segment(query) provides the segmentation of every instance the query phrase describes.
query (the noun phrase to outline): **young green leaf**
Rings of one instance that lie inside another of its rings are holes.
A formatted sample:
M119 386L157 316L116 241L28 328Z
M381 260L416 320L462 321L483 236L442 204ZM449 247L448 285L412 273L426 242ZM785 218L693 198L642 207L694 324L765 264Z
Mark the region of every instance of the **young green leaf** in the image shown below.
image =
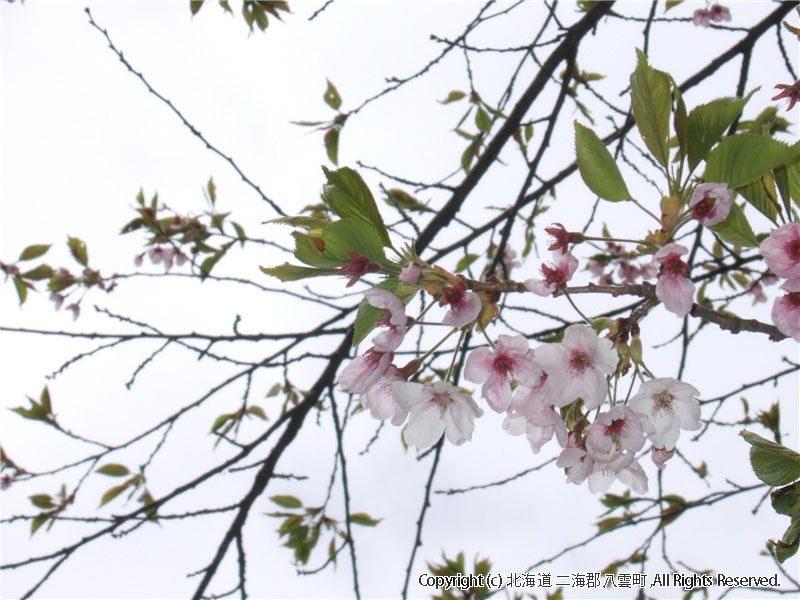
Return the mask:
M71 253L77 262L83 266L87 266L88 262L88 253L86 245L80 238L68 237L68 246Z
M275 495L270 498L271 501L275 503L284 508L292 509L297 508L301 508L303 505L301 501L297 498L293 496L289 495Z
M745 247L757 247L759 244L751 227L741 208L733 202L729 215L725 220L711 228L721 239L733 244Z
M21 253L17 261L25 261L34 259L44 255L48 251L52 244L38 244L36 245L31 245L25 248Z
M266 274L277 278L284 282L301 280L306 278L330 275L335 274L335 270L329 269L319 269L294 265L287 263L274 267L259 267L262 272Z
M331 80L327 80L327 87L323 97L324 101L333 109L338 111L341 105L342 101L337 89L330 81Z
M46 509L55 508L55 504L53 501L51 496L47 494L36 494L29 497L30 501L37 507L42 509Z
M800 454L784 446L777 444L744 429L740 434L751 446L750 453L751 464L758 478L765 483L772 486L786 485L795 481L800 477Z
M688 116L687 129L687 135L689 166L690 170L694 170L698 163L704 159L713 146L717 144L725 131L740 113L755 91L755 90L743 98L736 98L728 97L720 98L694 108Z
M475 123L478 129L483 133L488 133L491 128L491 119L486 111L483 107L478 107L475 117Z
M122 477L130 474L129 469L123 465L119 464L106 464L95 471L98 473L114 477Z
M328 158L333 164L338 165L338 153L339 135L340 127L333 126L326 130L324 137L324 142Z
M323 197L327 205L341 218L354 218L370 225L376 229L384 246L392 246L389 236L371 192L359 174L352 169L345 167L332 171L324 167L322 168L329 182L323 188Z
M610 153L598 136L590 129L581 125L576 120L575 125L575 142L578 166L582 177L587 186L597 195L602 198L614 202L628 199L630 195L617 165Z
M349 523L365 526L374 526L378 524L382 519L374 519L366 513L356 513L350 515Z
M708 182L726 183L730 188L738 188L758 179L773 169L800 158L800 143L789 146L770 137L748 134L738 134L724 139L706 158L706 168L702 178Z
M669 139L670 135L669 120L671 109L671 89L670 76L649 66L646 55L637 48L637 67L630 79L631 87L631 98L633 115L639 130L648 148L657 161L666 168L669 161Z
M442 104L448 104L463 99L466 95L466 93L462 91L454 90L450 92L444 100L438 101Z

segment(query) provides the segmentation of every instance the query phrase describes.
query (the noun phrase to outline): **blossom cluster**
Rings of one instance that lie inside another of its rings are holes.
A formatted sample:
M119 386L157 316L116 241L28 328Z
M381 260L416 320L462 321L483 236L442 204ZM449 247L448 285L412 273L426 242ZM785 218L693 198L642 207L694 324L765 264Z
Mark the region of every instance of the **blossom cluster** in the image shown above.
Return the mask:
M731 21L731 15L728 8L719 4L713 4L707 9L698 9L694 11L692 20L694 25L707 28L713 20L713 22Z
M785 335L792 338L796 341L800 341L800 225L792 222L780 226L767 237L760 245L759 250L770 270L775 276L785 279L780 288L786 292L782 297L775 300L772 310L772 319L777 328Z
M617 478L640 494L647 491L647 478L636 456L648 440L652 443L651 458L660 469L673 454L680 430L698 429L700 412L696 388L671 378L644 380L637 394L626 403L609 403L609 377L617 370L620 358L610 337L600 337L588 325L572 325L566 329L562 341L531 348L526 337L500 334L491 347L479 347L468 355L464 370L466 380L482 386L482 395L491 410L506 414L503 429L513 435L525 435L534 454L554 437L562 449L558 461L569 481L577 484L587 481L592 492L606 491ZM423 450L445 437L456 446L472 439L476 419L484 413L470 392L445 381L419 382L411 380L421 364L417 359L402 367L394 365L395 352L416 320L409 318L401 299L386 289L375 287L364 293L367 303L381 313L371 347L347 366L340 375L339 386L344 391L358 395L362 405L374 417L404 427L405 442ZM454 328L468 327L480 316L482 301L461 280L453 286L442 286L439 303L449 308L440 321ZM409 282L420 277L419 266L408 265L401 276ZM596 410L595 422L589 423L589 413ZM563 272L568 279L570 268L567 262Z

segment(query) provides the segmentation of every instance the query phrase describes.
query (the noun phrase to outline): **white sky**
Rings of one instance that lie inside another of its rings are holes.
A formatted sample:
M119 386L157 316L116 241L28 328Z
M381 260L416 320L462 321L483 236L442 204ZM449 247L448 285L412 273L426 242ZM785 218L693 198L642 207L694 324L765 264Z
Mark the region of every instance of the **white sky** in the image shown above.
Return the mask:
M204 211L202 188L211 175L217 185L219 210L230 210L250 234L289 245L289 229L260 223L275 216L221 159L211 154L117 59L88 21L81 2L30 0L23 5L0 3L0 259L10 263L28 243L55 243L46 259L52 266L70 265L65 236L77 236L87 242L91 266L105 274L130 272L144 241L138 235L119 236L140 187L178 211ZM331 118L322 100L326 77L336 84L348 110L384 88L384 77L409 75L441 50L428 35L457 36L481 6L476 2L377 2L337 0L319 19L306 19L322 2L293 2L295 14L250 37L240 16L228 17L211 1L190 21L188 2L92 2L92 14L136 69L290 215L317 201L326 159L319 133L309 134L289 121ZM124 387L135 369L160 343L127 344L72 366L54 381L44 379L74 354L95 347L87 342L4 333L0 347L3 407L21 406L47 383L63 426L109 443L125 439L194 400L233 371L171 347L143 370L131 392ZM490 556L494 572L524 572L529 565L589 536L603 508L585 486L564 485L562 471L548 467L503 487L432 499L414 574L445 553ZM0 290L0 325L76 331L123 331L131 328L94 313L93 304L173 332L229 333L236 314L243 332L300 331L323 320L315 305L249 289L171 279L125 279L111 296L91 291L75 324L66 312L55 313L45 293L32 294L22 311L10 282ZM206 566L231 518L223 516L144 527L119 540L102 540L79 550L40 590L44 597L187 597L198 581L184 576ZM462 60L454 55L428 76L365 108L345 125L340 146L340 165L354 166L357 160L415 180L432 180L455 169L465 142L450 131L466 108L436 104L452 89L467 89ZM355 530L363 597L386 598L400 594L429 463L401 450L398 430L387 425L370 453L360 457L376 423L363 413L353 419L346 448L353 510L384 519L377 528ZM274 481L251 511L245 536L249 564L248 589L253 597L351 597L350 559L342 552L337 570L298 578L288 550L280 547L268 495L294 494L310 505L321 504L335 457L329 412L315 426L313 416L277 470L311 477L303 482ZM759 495L752 495L686 514L668 530L670 554L696 569L712 568L732 574L771 575L776 569L758 554L767 538L779 538L789 523L766 504L752 517ZM501 432L502 417L487 410L468 445L445 445L433 489L461 488L495 481L545 461L557 451L552 443L534 457L525 440ZM797 359L796 343L770 344L757 335L721 336L706 332L691 349L685 379L710 398L777 371L781 356ZM186 417L147 474L154 496L161 496L232 453L205 434L216 416L241 402L241 381ZM738 426L719 428L700 441L679 446L692 463L708 462L710 489L674 460L664 475L665 492L695 498L732 482L755 484ZM654 27L650 62L682 81L742 34ZM46 470L86 454L86 449L5 411L0 422L2 447L29 471ZM615 98L633 66L642 25L614 23L618 33L590 38L577 59L582 69L609 75L597 88ZM470 222L480 223L514 200L520 178L516 151L511 142L501 157L510 164L496 169L470 196ZM27 523L2 527L2 564L56 549L94 529L62 523L29 539ZM555 575L598 570L632 552L643 538L622 532L599 540L538 571ZM791 83L781 62L774 60L774 33L759 41L749 88L762 84L745 116L752 116L769 103L774 83ZM249 485L247 472L225 475L164 508L169 513L235 502ZM781 399L784 443L797 448L797 377L745 394L755 410ZM575 177L558 189L558 199L539 229L553 221L580 228L594 199ZM0 496L2 517L33 512L28 495L55 492L61 483L74 483L83 472L71 471L49 479L17 484ZM544 7L532 2L515 18L476 36L472 43L523 43L537 27ZM216 269L278 288L256 269L286 260L273 250L257 248L229 255ZM483 55L472 63L477 88L491 104L510 67ZM688 107L734 91L739 65L735 60L713 81L686 94ZM0 597L22 595L48 565L0 572ZM680 328L674 317L658 306L642 334L647 345L668 341ZM560 149L541 169L547 176L573 160L571 116L553 139ZM86 481L73 514L92 514L111 480L95 474ZM641 226L627 206L604 206L600 219L621 236ZM730 3L734 26L748 26L772 9L764 3ZM280 406L263 396L280 375L272 372L254 377L252 398L274 418ZM677 373L674 347L647 353L647 364L662 377ZM140 465L158 440L152 438L105 461ZM232 551L209 589L218 593L236 584ZM741 301L734 310L769 322L769 307ZM666 571L655 539L647 574ZM743 416L737 399L717 418L733 422ZM563 301L536 300L542 309L569 314ZM532 255L516 278L535 276L540 262ZM98 511L104 516L131 510L119 500ZM625 3L618 9L646 16L649 4ZM311 286L336 296L342 289L338 280ZM377 198L378 184L397 185L362 170ZM332 514L344 514L339 486L330 505ZM238 356L264 356L267 346L240 349ZM323 561L328 539L323 539L308 567ZM636 194L657 207L651 188L640 186ZM445 197L424 191L419 197L437 207ZM545 115L554 96L547 95L532 116ZM679 591L649 589L657 598L680 596ZM457 238L457 230L434 241L435 247ZM673 9L675 16L690 16L694 5ZM263 425L252 423L242 436L257 435ZM567 598L597 595L566 588ZM317 374L297 373L300 388ZM428 590L412 586L411 596L429 596ZM599 309L595 300L581 299L590 312ZM656 469L645 460L652 489ZM797 45L787 41L796 70ZM768 224L755 218L754 228L766 232ZM601 136L610 131L607 123L597 122ZM450 256L443 265L452 268L460 256Z

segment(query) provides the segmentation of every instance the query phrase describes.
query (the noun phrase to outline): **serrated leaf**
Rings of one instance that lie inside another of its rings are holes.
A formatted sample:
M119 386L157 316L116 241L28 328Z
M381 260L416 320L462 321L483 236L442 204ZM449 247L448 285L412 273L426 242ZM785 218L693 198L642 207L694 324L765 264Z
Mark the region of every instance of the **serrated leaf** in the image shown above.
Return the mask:
M301 508L303 505L301 501L297 498L293 496L289 495L275 495L270 498L271 501L275 503L284 508L292 509L297 508Z
M375 228L379 234L384 246L391 246L391 241L371 192L359 174L352 169L345 167L332 171L324 167L322 168L329 182L323 188L323 197L327 205L339 216L344 219L350 217L368 224Z
M88 253L86 245L80 238L68 237L68 246L72 255L78 263L86 267L88 263Z
M604 199L615 202L628 199L630 195L617 165L610 153L598 136L590 129L581 125L576 120L575 125L575 142L578 166L583 180L593 193Z
M773 490L770 495L773 508L779 514L790 516L796 516L800 515L800 481L796 483Z
M688 154L688 121L687 110L678 85L671 79L671 84L676 106L673 118L673 124L676 134L679 150L679 157L682 162Z
M442 104L448 104L463 99L466 95L466 93L458 90L452 90L447 96L444 100L438 101Z
M766 484L773 486L785 485L791 483L800 478L800 454L784 446L777 444L744 429L740 434L751 446L750 453L751 464L757 477Z
M770 172L768 172L758 179L750 182L736 189L743 198L750 204L772 221L777 224L776 218L780 210L777 198L777 194L774 181Z
M759 244L753 231L744 213L740 207L732 202L730 213L723 222L709 228L723 240L739 246L750 247L757 247Z
M326 130L324 137L324 142L328 158L333 164L338 165L338 155L339 133L339 127L334 126Z
M122 477L130 474L129 469L123 465L119 464L106 464L95 471L98 473L114 477Z
M209 199L212 206L214 206L216 201L216 187L213 181L213 177L210 177L206 187Z
M379 231L369 224L363 221L350 218L345 218L333 223L324 230L322 237L324 245L323 256L333 265L350 262L351 258L348 250L366 257L371 261L381 264L385 264L386 260ZM328 265L317 265L324 268Z
M52 244L38 244L36 245L31 245L25 248L21 253L17 261L25 261L34 259L44 255L48 251Z
M475 123L478 129L483 133L488 133L491 128L491 119L486 111L483 107L478 107L475 116Z
M39 420L49 422L48 414L41 405L35 402L35 401L28 397L31 407L29 408L17 407L9 409L25 418L33 420Z
M39 402L46 415L52 415L52 410L51 400L49 390L46 385L41 392Z
M306 267L284 263L283 265L272 267L259 267L262 272L266 274L277 278L284 282L301 280L306 278L330 275L335 274L335 270L316 269L310 267Z
M337 89L330 81L331 80L327 80L327 87L323 97L324 101L333 109L338 111L341 105L342 101Z
M766 136L747 134L738 134L722 140L718 146L708 154L703 179L708 182L726 183L730 188L737 188L756 180L773 169L800 158L800 143L790 146Z
M200 275L202 281L207 278L211 271L223 256L224 257L228 250L234 242L231 241L225 244L218 250L211 255L204 259L200 266Z
M34 494L36 495L29 496L29 500L37 507L42 509L46 509L55 508L55 504L51 496L47 494Z
M692 171L706 156L713 146L717 144L725 131L740 113L755 91L754 90L744 98L723 97L705 104L695 107L688 116L687 133L689 167Z
M637 68L630 77L631 89L631 100L633 115L639 130L648 148L657 161L666 168L669 161L669 147L668 143L670 135L669 123L671 110L671 92L670 79L667 74L652 68L647 62L647 57L641 50L637 49Z
M378 524L382 519L374 519L366 513L354 513L356 514L351 514L349 519L350 523L365 526L374 526Z

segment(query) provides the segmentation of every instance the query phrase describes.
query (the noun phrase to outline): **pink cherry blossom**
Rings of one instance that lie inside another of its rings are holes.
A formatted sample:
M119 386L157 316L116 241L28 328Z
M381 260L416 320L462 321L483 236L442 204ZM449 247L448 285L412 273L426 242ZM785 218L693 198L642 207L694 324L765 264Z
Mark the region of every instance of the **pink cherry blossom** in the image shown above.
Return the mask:
M479 296L473 292L467 290L466 284L463 280L451 287L442 287L442 296L438 303L442 306L449 305L450 307L443 319L443 324L453 327L463 327L473 322L479 316L482 306L482 304Z
M752 306L767 301L767 297L760 282L754 281L747 289L748 293L750 293L753 297Z
M704 9L696 9L693 14L693 23L695 26L699 26L707 28L710 24L712 17L711 11Z
M67 306L67 310L70 310L73 314L73 321L77 320L80 314L80 308L79 304L75 303L74 303Z
M562 343L553 343L540 346L533 352L537 363L548 375L546 386L548 396L552 404L558 407L563 407L581 398L589 411L602 406L607 394L607 384L606 377L616 369L618 358L611 341L605 338L599 338L589 326L577 324L566 329Z
M522 336L511 336L500 334L494 350L484 347L474 350L467 359L464 373L467 380L476 383L483 383L483 395L495 411L502 412L508 409L512 399L511 381L515 380L522 385L534 385L541 375L541 371L535 363L533 357L533 350L529 350L528 341Z
M647 477L641 466L631 453L624 453L610 463L603 463L595 462L591 472L588 477L589 490L593 493L606 492L614 481L618 479L639 494L647 493L648 485Z
M374 288L365 292L364 296L370 305L383 311L384 316L376 321L377 325L389 328L378 334L373 341L375 349L381 352L390 352L396 349L402 342L407 331L407 317L405 313L405 307L401 300L394 294L381 288Z
M769 237L761 243L759 250L770 269L774 274L787 279L800 279L800 225L794 222L784 224L772 232Z
M5 490L9 489L13 482L13 475L6 473L0 477L0 489Z
M656 286L656 294L667 310L674 313L680 317L685 317L690 311L693 305L694 285L687 277L689 270L688 264L681 260L680 256L688 252L687 248L679 244L669 243L658 251L654 257L661 267L661 271Z
M409 284L414 284L418 282L421 276L422 272L420 265L415 261L413 261L408 263L403 267L399 276L400 281Z
M340 388L345 392L363 394L385 373L391 363L393 356L391 352L382 352L373 347L364 354L354 359L348 366L344 368L340 376L339 383Z
M668 377L653 379L642 384L638 392L630 401L628 405L630 409L641 417L645 433L654 446L669 451L674 449L681 430L696 430L700 428L700 406L696 396L700 394L697 389L686 383Z
M626 450L634 453L643 447L645 440L641 421L638 415L625 406L616 405L607 412L603 412L597 415L595 422L591 424L586 440L586 449L596 463L610 463Z
M451 443L459 445L470 439L474 428L474 419L481 416L483 412L469 395L459 392L455 386L445 382L439 382L422 384L413 382L398 381L393 384L394 399L402 409L409 413L408 422L405 431L405 439L407 443L421 449L429 447L436 443L444 433Z
M669 451L662 448L657 448L653 445L651 453L651 459L656 466L660 470L664 470L666 466L666 462L672 458L675 453L675 449L669 450Z
M398 405L394 399L393 384L398 381L405 381L405 378L395 366L390 364L384 372L365 392L361 394L359 399L363 407L369 410L373 417L382 420L391 418L394 425L401 425L408 413Z
M785 335L792 338L796 341L800 341L800 279L789 279L779 288L788 292L781 298L777 298L773 304L772 315L773 322L779 330Z
M380 265L370 260L365 256L359 254L352 250L346 250L348 257L347 262L335 270L350 279L345 287L350 287L356 283L362 276L368 273L374 273L380 271Z
M692 217L709 227L719 224L727 218L731 208L733 195L733 191L725 183L706 183L696 186L688 206L692 209Z
M777 89L781 90L781 92L772 98L773 101L785 98L789 98L789 103L787 108L787 112L791 110L798 101L800 101L800 80L791 85L781 84L774 86Z
M562 447L566 446L568 439L568 430L561 416L547 400L544 390L547 374L542 374L535 386L531 388L520 386L515 391L508 414L503 424L503 429L512 435L519 435L525 433L534 454L538 454L544 444L555 436L558 442Z
M725 6L717 4L713 4L710 8L710 17L712 21L716 22L727 21L731 21L731 15L729 9Z
M550 296L556 291L565 287L567 283L571 278L578 266L578 259L568 252L563 252L559 249L553 252L553 260L550 265L542 263L541 268L541 272L544 278L540 280L534 279L529 279L524 282L526 288L530 291L541 296Z
M583 483L594 468L594 461L585 449L585 446L571 446L569 445L561 452L557 461L557 466L565 469L568 482L579 484Z
M51 293L49 299L54 302L56 311L60 310L62 306L65 299L64 295L57 293Z

